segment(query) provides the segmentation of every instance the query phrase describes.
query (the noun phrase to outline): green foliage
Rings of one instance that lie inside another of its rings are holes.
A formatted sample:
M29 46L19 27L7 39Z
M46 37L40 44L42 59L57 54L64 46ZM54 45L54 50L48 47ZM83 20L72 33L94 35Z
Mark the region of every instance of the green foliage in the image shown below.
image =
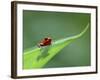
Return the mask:
M89 26L89 24L87 24L86 28L80 33L77 35L70 37L69 37L63 39L57 40L53 42L52 41L52 45L44 47L39 48L38 46L33 47L35 48L29 49L24 51L23 64L24 62L23 66L23 69L30 69L37 68L41 68L53 58L56 56L54 55L56 55L65 47L71 43L75 40L79 38L83 35L84 35L84 34L87 30Z

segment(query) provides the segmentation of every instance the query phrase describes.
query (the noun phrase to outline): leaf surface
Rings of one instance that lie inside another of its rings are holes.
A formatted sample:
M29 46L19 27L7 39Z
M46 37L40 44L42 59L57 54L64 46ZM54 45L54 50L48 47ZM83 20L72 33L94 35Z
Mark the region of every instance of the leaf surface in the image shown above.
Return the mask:
M75 40L79 38L83 35L84 35L84 34L87 30L89 26L89 25L88 23L84 30L80 33L74 36L68 37L63 39L57 40L53 42L52 41L52 45L44 47L38 48L40 47L35 46L35 47L24 51L23 60L23 69L28 69L41 68L47 64L45 63L48 63L51 59L55 57L55 55L56 55L65 47L70 44Z

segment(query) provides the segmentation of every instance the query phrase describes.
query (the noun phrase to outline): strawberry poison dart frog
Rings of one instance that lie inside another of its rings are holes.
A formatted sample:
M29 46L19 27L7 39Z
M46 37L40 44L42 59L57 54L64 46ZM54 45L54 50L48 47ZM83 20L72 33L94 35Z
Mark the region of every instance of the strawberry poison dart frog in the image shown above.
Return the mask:
M51 45L52 39L49 37L47 37L43 39L38 45L39 47Z

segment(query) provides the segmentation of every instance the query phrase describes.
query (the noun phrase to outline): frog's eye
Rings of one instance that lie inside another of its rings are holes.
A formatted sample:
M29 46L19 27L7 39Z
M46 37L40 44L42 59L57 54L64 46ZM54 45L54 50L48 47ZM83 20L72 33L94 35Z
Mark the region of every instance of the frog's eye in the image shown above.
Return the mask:
M43 39L46 40L48 40L48 38Z

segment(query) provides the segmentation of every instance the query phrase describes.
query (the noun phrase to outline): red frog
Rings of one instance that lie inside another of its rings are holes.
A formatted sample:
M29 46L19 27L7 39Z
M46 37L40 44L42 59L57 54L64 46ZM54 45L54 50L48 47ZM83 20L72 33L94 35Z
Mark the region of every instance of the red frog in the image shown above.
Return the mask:
M39 47L43 46L46 46L51 45L52 39L49 37L45 38L38 44Z

